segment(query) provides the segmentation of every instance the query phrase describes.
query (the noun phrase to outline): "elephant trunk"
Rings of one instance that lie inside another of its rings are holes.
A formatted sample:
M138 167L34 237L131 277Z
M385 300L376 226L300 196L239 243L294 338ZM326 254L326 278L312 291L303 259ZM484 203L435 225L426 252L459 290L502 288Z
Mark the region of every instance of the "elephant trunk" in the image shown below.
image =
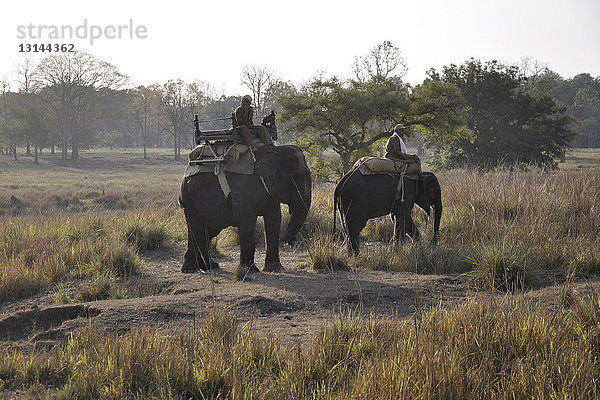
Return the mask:
M292 242L295 238L299 230L305 222L309 212L311 203L311 184L310 179L306 180L307 179L300 180L296 179L292 181L294 195L293 195L289 205L291 217L284 232L281 235L280 240L284 243Z
M438 238L438 234L442 215L442 211L443 207L442 206L441 193L437 194L433 203L434 217L434 227L433 242L437 244Z

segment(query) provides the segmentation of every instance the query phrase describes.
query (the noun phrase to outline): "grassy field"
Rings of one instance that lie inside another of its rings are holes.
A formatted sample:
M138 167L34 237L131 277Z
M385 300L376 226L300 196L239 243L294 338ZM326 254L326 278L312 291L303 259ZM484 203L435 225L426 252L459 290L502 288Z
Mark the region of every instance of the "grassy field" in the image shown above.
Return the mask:
M599 149L570 149L566 151L565 163L558 164L561 170L586 169L595 169L600 168L600 153Z
M340 314L337 321L322 328L306 348L285 346L276 336L260 337L247 325L239 323L233 311L216 307L197 325L177 335L166 336L153 329L122 333L103 330L91 323L51 349L42 346L24 347L8 342L0 343L0 395L67 398L262 398L266 399L385 398L555 398L592 399L600 396L600 303L596 292L582 297L571 285L579 279L595 279L600 272L600 173L595 164L600 157L599 151L578 150L567 153L567 161L557 172L523 171L484 173L460 171L439 174L445 204L439 245L430 245L431 226L423 212L415 212L415 220L424 228L423 242L390 245L392 226L387 218L372 219L361 235L367 246L358 258L348 256L343 242L331 238L333 185L318 185L313 192L313 205L302 233L302 246L307 249L306 267L324 271L345 268L446 275L468 281L472 292L468 300L450 307L439 306L405 320L377 315ZM180 245L185 240L184 219L175 202L184 164L171 161L169 150L151 151L144 161L138 151L85 151L79 164L63 167L56 156L43 156L39 166L23 156L18 163L0 155L0 305L13 304L50 293L58 304L151 295L154 289L133 283L143 265L141 255L145 250ZM530 301L519 294L551 285L562 287L558 307L548 308ZM217 239L215 247L236 245L235 234L228 232ZM500 301L490 293L508 293Z

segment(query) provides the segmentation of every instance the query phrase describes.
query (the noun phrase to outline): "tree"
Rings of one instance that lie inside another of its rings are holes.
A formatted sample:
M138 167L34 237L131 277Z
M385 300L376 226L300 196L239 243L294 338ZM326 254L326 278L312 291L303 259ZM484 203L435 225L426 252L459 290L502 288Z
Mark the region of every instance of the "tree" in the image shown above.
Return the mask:
M8 149L7 153L10 152L13 156L15 161L18 161L17 148L21 141L19 130L20 125L18 121L13 120L13 111L17 94L10 92L9 80L3 79L0 82L0 86L2 97L0 105L0 142L4 148Z
M315 149L323 150L330 148L340 156L343 171L347 171L354 160L370 151L370 145L387 136L389 131L396 121L400 121L402 117L399 111L407 108L405 104L408 100L408 91L406 86L394 81L387 81L385 86L344 81L334 77L327 79L315 78L297 93L280 98L282 109L282 120L291 122L293 130L307 133L301 139L305 146L318 145Z
M20 93L29 94L31 87L31 78L33 73L34 67L34 63L31 54L25 53L22 57L17 67L18 80L20 85L19 90ZM31 139L26 135L25 139L26 141L26 156L31 156ZM37 153L35 157L37 165Z
M140 131L142 142L144 159L147 159L147 142L149 134L149 129L152 122L151 119L151 113L157 109L157 105L159 98L159 94L155 91L144 86L140 86L134 91L135 96L130 106L133 118Z
M403 77L407 71L406 64L401 56L400 49L392 44L390 41L385 41L371 49L367 55L356 58L352 67L356 80L363 82L372 79L386 79L391 76Z
M328 78L318 77L314 78L298 91L281 97L279 101L282 106L282 117L296 133L296 138L303 147L309 149L309 154L318 163L322 161L321 156L326 149L331 149L340 156L342 163L342 172L347 171L355 159L373 153L372 145L390 135L392 126L400 122L413 128L420 126L424 133L445 131L454 132L456 126L462 123L458 89L452 84L430 81L412 90L409 85L403 83L400 74L404 73L403 62L399 57L399 51L388 42L384 42L355 63L356 79L342 80L336 77ZM398 74L393 73L398 68Z
M164 84L161 90L161 98L162 104L167 120L166 129L173 137L174 158L177 160L181 159L181 145L183 140L188 140L189 136L183 137L184 132L190 132L194 115L206 102L208 98L207 89L211 87L204 82L198 81L187 84L180 79L175 81L171 80Z
M78 160L80 145L90 144L93 139L93 133L94 123L103 117L104 108L111 100L114 95L114 91L121 87L127 82L128 78L117 70L112 64L102 61L87 53L79 51L48 56L41 61L35 70L32 77L32 87L34 91L44 103L54 111L62 144L62 159L64 164L67 156L67 149L70 144L73 161Z
M531 94L525 85L526 80L517 66L506 66L494 61L483 64L479 60L471 60L460 66L452 65L444 67L441 74L433 70L428 72L428 81L455 84L460 90L460 94L466 108L466 129L456 135L442 136L429 135L436 148L436 159L438 166L449 167L472 166L490 168L500 165L529 164L548 166L555 166L554 158L559 157L561 148L574 138L575 134L569 127L572 121L550 96L542 95L538 97Z
M14 132L21 140L26 139L27 144L33 144L34 150L34 162L38 165L38 151L50 144L53 124L45 109L38 99L31 94L18 94L18 98L14 103L11 110Z
M256 112L259 114L264 113L265 96L270 91L272 86L276 81L274 72L265 66L249 65L245 65L242 70L240 79L242 84L250 90L252 94L253 100L256 106Z

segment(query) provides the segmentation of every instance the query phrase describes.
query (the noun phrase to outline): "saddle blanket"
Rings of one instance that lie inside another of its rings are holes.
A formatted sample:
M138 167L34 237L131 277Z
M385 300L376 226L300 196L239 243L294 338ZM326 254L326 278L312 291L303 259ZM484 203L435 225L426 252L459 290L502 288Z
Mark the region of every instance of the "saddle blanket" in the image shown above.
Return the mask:
M254 173L254 164L255 160L252 153L246 144L238 143L234 144L218 142L216 143L198 145L189 153L189 160L209 160L218 157L225 157L228 161L224 162L200 164L188 164L184 173L184 177L189 177L201 173L211 172L217 175L224 171L242 174L250 175ZM258 147L262 142L254 144Z
M404 155L402 159L393 159L378 157L364 157L356 161L352 169L358 169L363 175L378 174L382 174L382 173L395 175L404 174L405 177L418 176L421 172L421 165L419 157L415 155Z

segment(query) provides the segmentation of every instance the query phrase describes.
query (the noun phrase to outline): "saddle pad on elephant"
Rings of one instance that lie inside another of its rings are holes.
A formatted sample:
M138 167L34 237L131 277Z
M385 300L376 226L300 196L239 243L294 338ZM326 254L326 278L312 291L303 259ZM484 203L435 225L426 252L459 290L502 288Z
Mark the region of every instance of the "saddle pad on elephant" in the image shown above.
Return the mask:
M209 160L218 157L225 157L229 160L226 162L199 164L189 164L185 169L184 177L188 177L200 173L204 173L208 172L217 174L222 171L251 175L254 171L254 164L255 160L252 153L246 144L238 143L232 145L225 143L216 143L208 145L203 144L197 146L189 153L189 160Z
M375 174L384 173L398 175L398 174L411 175L417 175L421 173L421 165L419 157L415 155L403 155L403 159L393 159L378 157L364 157L356 161L353 168L359 168L364 176L370 173Z
M383 174L385 174L389 176L397 176L400 175L396 173L378 172L374 172L369 169L366 165L361 165L355 169L359 172L364 176ZM411 179L416 181L420 179L419 178L420 174L403 174L404 178L406 178Z

